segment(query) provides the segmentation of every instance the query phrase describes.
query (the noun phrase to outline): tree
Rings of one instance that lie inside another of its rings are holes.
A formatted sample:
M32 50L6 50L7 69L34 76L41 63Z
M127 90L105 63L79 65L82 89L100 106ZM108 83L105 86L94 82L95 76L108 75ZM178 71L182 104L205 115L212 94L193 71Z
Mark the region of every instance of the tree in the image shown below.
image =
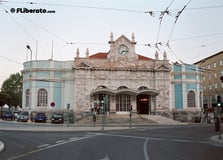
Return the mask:
M17 74L12 74L8 79L4 81L2 85L1 92L5 94L10 96L11 100L10 104L7 105L12 106L19 106L17 105L21 106L22 102L22 79L23 79L21 74L19 73L15 73Z
M0 95L0 105L1 107L5 105L5 104L9 104L7 105L11 104L12 98L11 100L11 96L6 93L1 92Z

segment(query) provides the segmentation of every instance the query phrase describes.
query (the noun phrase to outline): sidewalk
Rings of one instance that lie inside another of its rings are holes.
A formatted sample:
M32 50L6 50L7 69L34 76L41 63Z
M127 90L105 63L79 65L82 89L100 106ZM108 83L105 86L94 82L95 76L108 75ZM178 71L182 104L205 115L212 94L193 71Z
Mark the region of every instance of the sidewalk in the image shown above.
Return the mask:
M3 127L5 128L0 127L0 130L15 131L31 131L52 132L56 132L73 131L91 131L114 130L130 129L129 125L117 126L113 125L115 126L107 125L103 127L103 130L101 125L95 125L97 126L91 125L75 125L72 124L68 125L60 125L62 126L54 125L36 125L32 126L18 127Z
M221 139L219 139L219 135L216 135L211 137L211 141L218 146L223 147L223 134L221 134Z

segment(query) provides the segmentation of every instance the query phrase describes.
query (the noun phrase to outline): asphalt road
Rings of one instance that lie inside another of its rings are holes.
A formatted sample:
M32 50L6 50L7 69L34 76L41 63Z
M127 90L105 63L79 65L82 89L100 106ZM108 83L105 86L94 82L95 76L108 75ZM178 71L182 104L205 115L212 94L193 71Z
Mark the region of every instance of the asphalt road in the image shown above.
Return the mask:
M63 160L140 160L213 160L223 160L223 147L215 145L210 139L211 136L216 135L214 131L213 125L190 125L188 126L146 126L138 128L126 130L114 131L83 132L35 132L13 131L0 131L0 139L5 143L5 149L0 154L0 160L41 160L45 159L50 160L58 159Z

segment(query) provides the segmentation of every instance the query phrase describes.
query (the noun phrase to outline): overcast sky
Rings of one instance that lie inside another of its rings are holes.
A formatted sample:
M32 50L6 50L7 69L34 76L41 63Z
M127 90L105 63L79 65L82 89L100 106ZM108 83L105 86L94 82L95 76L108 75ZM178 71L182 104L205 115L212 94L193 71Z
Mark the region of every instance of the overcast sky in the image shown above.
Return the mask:
M85 56L86 48L88 48L91 55L100 52L109 52L108 40L112 31L116 40L121 34L130 39L133 31L135 35L136 45L136 53L153 58L156 51L160 52L160 59L165 49L171 63L180 60L186 63L192 63L223 50L223 12L223 0L63 0L42 0L22 1L16 0L0 1L0 43L0 57L1 61L0 66L0 85L12 74L19 72L23 69L23 64L26 60L30 60L30 52L26 47L28 44L32 50L32 59L43 60L51 59L52 55L54 60L74 60L76 49L79 48L81 56ZM41 12L50 11L54 13L20 13L25 10L22 8L31 9L38 9L34 12Z

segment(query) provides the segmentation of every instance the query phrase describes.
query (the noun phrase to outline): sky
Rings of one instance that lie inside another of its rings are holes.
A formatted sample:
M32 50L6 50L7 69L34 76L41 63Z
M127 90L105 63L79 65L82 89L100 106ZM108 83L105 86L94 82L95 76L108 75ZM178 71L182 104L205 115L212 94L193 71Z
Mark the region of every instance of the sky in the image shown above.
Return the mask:
M222 11L223 7L223 0L63 0L33 0L29 1L17 0L0 0L0 61L0 85L13 74L20 72L23 68L23 62L31 60L43 60L52 59L61 61L74 60L77 48L80 50L80 56L84 57L88 47L90 55L100 52L109 52L108 42L112 31L115 39L119 38L122 34L131 40L132 33L135 33L136 47L136 53L153 58L157 50L161 57L165 50L170 63L178 61L191 64L211 55L223 50L223 15ZM31 10L35 13L24 13L25 9ZM31 52L26 46L29 45L32 52L32 59Z

